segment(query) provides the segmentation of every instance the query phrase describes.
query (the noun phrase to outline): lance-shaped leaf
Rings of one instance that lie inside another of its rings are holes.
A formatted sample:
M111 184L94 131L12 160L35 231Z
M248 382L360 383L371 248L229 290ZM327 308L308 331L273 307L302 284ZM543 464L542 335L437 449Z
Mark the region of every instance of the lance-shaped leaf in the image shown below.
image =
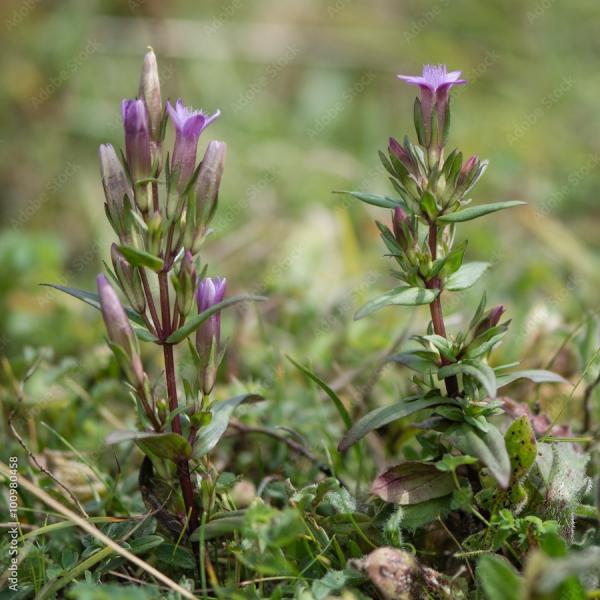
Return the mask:
M145 454L150 454L176 462L184 458L189 458L192 453L192 449L188 441L183 436L176 433L169 432L161 433L118 430L108 435L106 439L106 444L111 445L127 441L134 441L142 450Z
M571 383L558 374L547 370L541 370L533 369L531 370L527 370L515 371L506 375L500 376L497 379L499 388L503 387L519 379L527 379L535 383L557 383L568 384Z
M227 429L230 418L233 412L241 403L256 402L263 400L262 396L255 394L242 394L225 401L215 403L211 408L212 418L208 424L200 429L197 436L194 444L193 453L194 458L199 459L213 449Z
M305 375L313 381L327 394L334 404L343 421L347 428L350 428L352 424L352 420L342 401L336 393L321 379L308 368L298 363L286 353L286 358L299 370Z
M501 432L492 424L488 422L488 431L485 433L465 423L454 428L446 435L453 446L465 454L477 457L489 470L491 474L502 488L507 489L510 480L511 465L504 438Z
M147 267L156 272L160 271L163 267L164 263L162 259L147 252L123 245L119 245L118 248L120 252L132 266L141 267Z
M519 201L506 201L470 207L451 213L440 216L436 220L447 223L462 222L471 220L505 209L526 204L525 202Z
M373 194L364 192L339 190L333 193L348 194L368 204L379 207L392 209L398 207L407 208L403 200L391 198L387 196Z
M503 557L496 554L486 554L481 557L477 566L477 579L484 593L485 600L522 600L523 596L524 580L518 574L508 560Z
M437 367L438 354L434 352L422 351L417 351L413 352L407 351L407 352L396 354L390 357L388 360L401 364L417 372L431 374Z
M438 376L440 380L453 375L461 374L471 376L480 382L483 386L486 392L491 399L496 397L497 384L494 370L485 363L477 361L463 361L445 366L439 369Z
M450 473L441 473L434 465L413 461L394 466L382 473L373 481L370 491L384 501L401 505L409 505L444 496L452 492L455 487Z
M41 285L53 288L68 294L99 310L100 310L99 294L56 284L41 284ZM127 315L130 320L139 325L144 326L145 324L141 316L129 307L124 307Z
M417 287L410 287L404 286L393 289L379 297L370 301L361 308L356 314L354 319L358 320L386 306L393 305L417 305L430 304L439 295L439 290L435 289L428 289Z
M339 451L343 452L370 432L398 419L408 416L423 409L446 403L454 403L454 400L446 397L436 396L427 398L420 396L412 396L394 404L376 409L359 419L343 437L338 446Z
M197 329L209 318L214 314L225 308L238 303L248 301L264 301L267 297L248 294L241 295L233 296L226 299L219 303L215 304L206 310L186 321L185 325L171 334L167 340L168 343L173 344L180 342Z
M471 262L463 265L454 273L448 277L445 283L444 288L450 291L460 291L468 288L475 284L479 278L480 278L490 265L490 263L484 262Z

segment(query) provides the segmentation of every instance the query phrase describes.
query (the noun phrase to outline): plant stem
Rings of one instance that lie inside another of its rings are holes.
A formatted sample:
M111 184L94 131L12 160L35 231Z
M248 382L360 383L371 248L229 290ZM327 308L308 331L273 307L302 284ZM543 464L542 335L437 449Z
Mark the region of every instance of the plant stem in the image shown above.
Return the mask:
M447 338L441 302L441 290L436 298L430 305L430 310L434 331L438 335L442 337ZM428 240L432 261L435 261L437 257L437 237L438 231L436 223L430 223L429 230ZM454 374L445 378L446 389L448 396L458 396L459 392L457 379ZM439 277L434 277L427 282L427 287L431 289L440 289L440 281ZM443 365L451 364L449 360L442 356L441 359Z

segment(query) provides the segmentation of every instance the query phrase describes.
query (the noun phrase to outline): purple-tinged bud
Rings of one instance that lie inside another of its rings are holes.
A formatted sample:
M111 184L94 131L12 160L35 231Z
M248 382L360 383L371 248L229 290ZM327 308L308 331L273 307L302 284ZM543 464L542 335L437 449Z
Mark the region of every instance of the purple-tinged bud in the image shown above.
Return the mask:
M167 111L176 130L176 137L171 160L171 175L176 182L176 186L179 192L183 192L190 181L196 166L196 155L199 136L205 128L219 116L220 111L216 111L210 118L201 111L195 111L185 106L180 98L176 102L174 108L167 100Z
M392 221L394 236L401 248L405 251L409 249L414 244L414 233L412 221L404 210L400 207L396 207L393 212L392 217Z
M160 141L160 135L162 115L162 103L157 62L153 49L149 48L148 52L145 54L141 73L138 96L144 100L147 108L151 139L158 144Z
M406 149L394 138L390 136L388 148L390 153L396 157L407 170L409 173L413 173L415 165L414 161L412 157Z
M498 305L490 310L483 318L478 325L474 333L474 337L481 335L490 329L497 326L501 318L505 311L504 305Z
M210 222L217 206L219 190L222 176L224 169L227 146L225 142L215 140L210 142L207 147L200 167L197 181L194 188L196 199L196 216L197 222L206 225Z
M217 362L220 349L220 311L209 317L196 331L196 348L200 358L202 370L201 376L204 393L209 394L214 386L216 375ZM206 277L199 283L196 295L199 314L222 301L226 290L226 279L217 277Z
M118 249L117 245L113 243L111 246L111 259L115 274L127 299L134 310L141 314L145 312L146 302L140 276L138 269L132 266L128 262Z
M137 339L132 329L125 311L114 289L103 275L98 275L97 280L97 286L102 314L109 340L117 348L115 353L122 367L133 385L140 388L144 383L144 373L139 354Z
M479 159L477 155L472 155L462 166L457 179L457 187L460 188L466 186L468 182L472 177L475 171L479 166Z
M182 259L179 271L172 279L176 294L176 301L178 310L181 315L187 316L192 306L196 284L197 276L192 254L189 250L186 250Z
M125 171L112 145L108 144L101 144L99 148L99 152L101 176L106 202L105 204L107 216L114 230L122 241L127 241L129 234L128 229L126 224L128 220L125 213L126 208L124 199L127 197L132 205L134 201L134 195L132 187Z
M125 133L125 142L126 156L131 177L134 184L139 180L147 178L152 175L152 163L150 134L148 118L148 112L144 100L140 99L124 99L122 102L122 115Z

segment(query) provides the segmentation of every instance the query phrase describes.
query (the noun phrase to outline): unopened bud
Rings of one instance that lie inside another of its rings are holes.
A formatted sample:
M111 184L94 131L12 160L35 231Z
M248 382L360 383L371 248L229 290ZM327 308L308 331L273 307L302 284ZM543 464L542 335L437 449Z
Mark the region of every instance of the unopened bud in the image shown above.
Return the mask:
M479 160L476 155L472 155L462 166L459 174L457 178L457 188L467 187L466 186L473 175L475 170L479 165Z
M205 394L209 394L214 386L216 375L217 360L220 352L220 311L208 318L196 331L196 346L203 370L202 376L203 380L203 390ZM199 283L196 295L199 314L219 303L223 300L226 289L226 279L217 277L206 277Z
M504 305L498 305L490 310L484 318L480 322L475 330L474 337L481 335L493 327L497 326L501 318L505 311Z
M151 148L148 113L144 100L138 99L122 100L122 115L125 133L125 144L126 156L130 174L134 183L141 179L149 178L152 174L152 165Z
M134 198L133 190L126 173L112 145L110 144L102 144L99 148L99 152L101 176L106 202L106 212L113 228L121 240L125 241L128 236L125 200L126 197L132 205Z
M414 237L414 233L412 221L404 210L400 207L396 207L393 212L392 221L394 235L396 240L403 250L408 250L413 245Z
M390 136L389 140L389 144L388 148L391 155L395 156L406 169L409 173L413 172L415 164L413 158L405 148L394 138Z
M181 315L187 315L192 307L197 276L191 252L187 249L182 260L178 274L173 278L173 282L176 293L176 301L178 310Z
M159 76L156 57L151 47L146 54L145 53L141 74L138 94L145 102L147 108L150 133L152 141L159 143L162 115L162 105Z
M117 356L131 383L139 387L144 385L144 373L139 354L138 343L125 311L115 291L103 275L96 277L101 310L109 341L119 349Z
M197 223L206 226L212 218L217 206L219 189L224 167L227 147L224 142L214 140L209 143L203 157L195 187L196 205L196 213Z
M141 314L145 311L146 303L139 272L137 268L131 266L119 250L116 244L113 243L111 247L111 259L115 273L126 297L134 310Z

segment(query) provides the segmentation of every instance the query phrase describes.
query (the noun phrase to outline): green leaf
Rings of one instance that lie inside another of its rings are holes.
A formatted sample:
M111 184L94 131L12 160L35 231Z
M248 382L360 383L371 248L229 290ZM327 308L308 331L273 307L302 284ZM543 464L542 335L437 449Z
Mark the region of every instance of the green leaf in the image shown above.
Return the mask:
M98 294L56 284L48 284L44 283L39 285L50 287L68 294L99 310L101 309ZM127 315L129 319L139 325L144 326L145 324L141 316L129 307L124 307Z
M482 362L468 361L463 361L445 366L439 369L438 374L438 379L440 380L453 375L461 374L471 376L480 382L491 399L496 397L497 384L494 370L486 364Z
M192 449L188 441L182 436L173 432L163 433L145 432L118 430L108 435L105 441L107 445L112 445L126 441L135 441L138 446L147 454L152 454L162 458L166 458L175 462L180 459L190 457L192 453Z
M436 219L439 221L448 223L469 221L494 212L513 207L526 204L525 202L519 201L508 201L506 202L500 202L477 206L469 207L468 208L440 216Z
M454 489L453 477L448 473L441 473L434 465L420 462L410 461L391 467L376 478L371 485L370 492L387 502L402 505L414 504L447 495Z
M406 208L406 204L399 199L391 198L387 196L378 195L369 193L356 191L337 190L333 193L348 194L368 204L379 207L392 209L398 207Z
M435 468L440 471L447 472L454 472L459 466L473 464L479 461L477 458L467 455L454 455L446 453L443 458L435 463Z
M142 328L134 327L133 330L138 339L148 342L157 342L158 338L152 334L147 330Z
M434 219L437 214L438 210L435 198L429 191L425 191L421 199L420 204L421 208L424 212L430 219Z
M410 352L395 354L389 358L389 361L397 362L415 371L422 373L430 373L437 367L436 360L438 358L436 353L432 352L428 353L432 358L428 359L418 354Z
M156 272L160 271L164 265L164 261L160 258L142 250L140 250L124 245L119 245L118 247L120 252L132 266L143 267L147 267Z
M523 584L523 580L518 574L513 567L505 558L495 554L485 554L480 559L477 566L477 579L483 591L486 600L522 600L524 595Z
M448 495L443 497L433 499L413 505L404 506L400 508L401 512L400 521L402 528L413 531L433 521L439 517L444 517L450 512L451 508L452 495Z
M204 311L188 320L184 325L169 336L166 341L171 344L177 343L184 339L198 328L209 318L214 314L230 306L241 302L250 301L265 301L266 297L257 295L247 294L243 294L230 297Z
M265 399L261 396L256 394L243 394L221 402L215 403L211 408L212 418L209 424L199 430L194 444L193 453L194 458L199 459L213 449L227 429L232 412L242 403L249 402L257 402Z
M477 281L489 267L491 263L483 262L472 262L464 264L454 273L447 278L445 283L444 288L450 291L460 291L468 288L475 284Z
M405 286L393 289L379 297L370 301L361 308L356 314L354 319L358 320L386 306L393 305L418 305L429 304L439 295L439 290Z
M245 516L242 514L236 514L232 516L226 516L209 521L204 527L204 539L207 540L218 538L231 534L242 529L245 521ZM190 541L198 541L200 537L201 528L194 530L190 537Z
M502 488L506 489L509 483L511 471L511 466L503 435L494 425L488 422L488 432L485 433L466 424L462 424L453 428L448 435L451 444L465 454L477 457L486 466Z
M352 420L342 401L336 393L320 378L306 367L298 363L290 356L286 354L286 358L299 370L318 385L329 397L333 402L345 425L349 429L352 425Z
M362 575L351 569L347 569L342 571L338 570L330 570L321 578L313 581L311 588L311 593L315 600L325 600L329 598L337 597L337 594L333 595L334 593L342 591L345 587L359 582L363 579Z
M376 409L364 416L356 422L344 436L338 445L338 449L343 452L370 432L398 419L408 416L423 409L446 403L453 403L454 399L438 396L427 398L420 396L412 396L394 404Z
M511 479L513 482L517 482L527 474L537 458L537 447L535 433L531 425L530 420L525 414L513 421L505 434L505 442L511 465L512 474Z
M503 387L519 379L527 379L535 383L559 383L568 384L571 383L558 374L547 370L527 370L515 371L506 375L498 377L498 388Z

